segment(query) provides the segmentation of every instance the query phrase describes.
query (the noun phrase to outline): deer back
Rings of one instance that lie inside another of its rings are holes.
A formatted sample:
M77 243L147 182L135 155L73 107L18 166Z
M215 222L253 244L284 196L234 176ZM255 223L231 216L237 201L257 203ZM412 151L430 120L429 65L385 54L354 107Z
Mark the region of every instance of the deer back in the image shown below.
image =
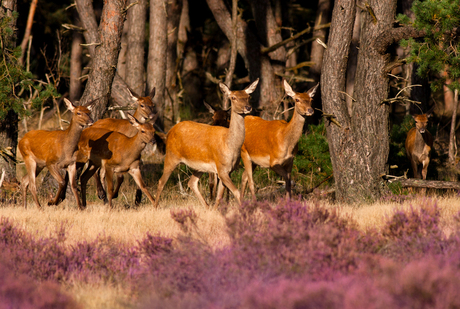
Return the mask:
M95 128L91 127L84 130L82 134L78 145L79 150L76 162L83 163L89 159L97 165L104 160L111 165L119 165L124 164L129 165L133 162L140 159L141 152L145 148L146 144L155 142L154 136L155 131L151 123L140 123L132 116L128 114L131 124L137 131L136 135L129 137L119 132L109 130L102 128Z

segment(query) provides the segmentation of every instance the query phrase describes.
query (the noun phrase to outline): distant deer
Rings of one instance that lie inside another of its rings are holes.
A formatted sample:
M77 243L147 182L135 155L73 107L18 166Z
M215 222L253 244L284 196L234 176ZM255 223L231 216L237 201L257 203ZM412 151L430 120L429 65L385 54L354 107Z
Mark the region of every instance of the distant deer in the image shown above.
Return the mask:
M249 104L249 96L257 88L258 79L243 90L237 91L231 91L224 83L219 83L220 90L231 99L231 116L229 128L215 126L189 121L184 121L177 124L167 133L166 151L163 174L159 181L156 198L156 205L158 205L162 191L173 170L182 162L194 170L188 184L203 206L208 206L198 188L199 177L205 172L210 173L217 173L220 179L218 187L217 196L214 207L218 206L222 198L224 186L228 187L240 205L240 193L230 179L230 174L239 164L241 148L245 137L245 127L244 116L251 112L252 108Z
M134 179L139 188L145 193L153 205L155 200L148 191L143 181L139 167L140 163L141 153L147 143L155 143L155 131L151 123L141 123L128 113L128 117L131 124L138 132L134 136L128 137L121 133L100 128L95 128L91 127L83 131L78 145L79 149L77 157L77 161L79 165L83 165L88 161L88 166L80 178L83 206L86 206L86 186L88 181L99 168L105 171L105 179L107 186L107 191L109 206L112 207L113 192L113 175L128 172ZM117 187L121 185L118 181L123 181L123 177L117 177Z
M55 198L49 201L47 205L58 205L63 198L62 194L66 188L67 182L61 173L63 169L67 169L68 177L71 185L72 191L76 199L79 209L83 209L77 190L76 179L76 156L78 149L77 145L84 127L93 123L93 121L90 115L92 103L85 106L74 106L66 97L64 101L67 107L73 114L69 127L65 130L50 131L40 130L29 131L19 142L18 147L26 166L27 173L22 182L23 199L24 207L27 208L27 189L29 185L31 193L38 208L42 208L37 196L36 182L36 178L43 168L47 167L51 175L57 180L59 187Z
M217 110L205 102L203 102L208 110L213 116L212 117L213 120L211 125L216 126L220 126L228 128L230 123L230 116L229 111L223 110ZM216 184L218 183L218 176L215 172L214 174L209 174L209 179L208 184L209 182L210 197L213 198L215 194L216 193L214 189ZM227 199L228 197L228 187L227 189Z
M147 97L134 96L128 87L128 91L133 101L137 102L138 106L133 116L139 123L152 122L152 120L155 116L155 105L152 101L155 95L155 86ZM131 137L137 134L137 129L132 125L128 119L121 119L105 118L97 121L93 124L93 128L101 128L122 133L129 137ZM106 194L101 182L100 171L99 169L95 175L98 197L106 202L107 202ZM113 198L118 197L119 187L123 181L124 174L119 174L120 179L117 180L117 186L114 191ZM135 203L137 206L140 202L142 197L142 191L137 188L136 193Z
M258 117L248 115L245 119L246 134L244 144L241 152L241 156L244 166L244 172L242 176L242 184L241 193L243 197L244 195L248 181L253 200L256 199L253 178L253 168L257 165L264 168L270 168L285 179L286 196L291 198L291 174L294 158L298 150L298 142L301 136L305 121L305 117L313 115L312 100L319 83L305 93L294 92L289 84L284 79L284 87L287 95L293 98L295 103L295 108L292 118L289 123L283 120L276 120L268 121Z
M406 153L412 167L414 178L421 179L426 179L428 166L430 162L431 150L433 147L433 138L431 134L427 129L428 119L431 115L424 114L413 116L416 126L409 131L405 143Z

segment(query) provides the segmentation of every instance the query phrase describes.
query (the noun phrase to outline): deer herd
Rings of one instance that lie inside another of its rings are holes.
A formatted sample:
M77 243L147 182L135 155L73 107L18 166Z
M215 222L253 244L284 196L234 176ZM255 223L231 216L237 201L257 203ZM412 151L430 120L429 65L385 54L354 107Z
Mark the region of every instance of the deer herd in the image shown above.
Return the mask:
M256 199L253 172L256 166L269 168L285 179L286 197L291 197L291 173L295 156L298 150L298 142L302 134L306 116L313 116L312 100L319 84L304 93L295 92L285 79L283 83L286 94L294 100L294 112L290 121L278 120L265 120L259 117L249 115L252 110L249 100L258 85L258 78L244 89L231 91L224 83L219 83L220 90L230 99L231 105L229 111L215 110L205 102L206 107L213 115L213 121L211 125L190 121L182 121L173 126L164 138L166 146L162 178L159 179L155 198L151 195L142 178L141 171L141 153L148 143L155 143L155 130L153 126L157 116L153 101L155 87L147 97L138 97L129 92L133 100L137 102L137 109L133 115L127 114L128 119L104 118L93 123L91 112L94 102L81 106L76 106L67 99L63 99L72 116L69 127L65 130L48 131L44 130L29 131L19 142L18 147L28 171L21 184L24 208L27 208L27 189L29 188L37 207L42 208L37 195L36 177L46 167L59 184L56 196L49 201L47 205L57 205L65 199L66 187L69 182L80 211L86 207L86 189L89 179L94 176L96 183L98 197L113 207L113 199L117 197L126 172L130 174L139 188L136 192L135 203L139 205L143 192L154 206L158 207L163 189L171 174L180 163L187 165L193 172L187 184L203 206L208 207L206 200L200 192L198 182L203 173L208 173L211 198L216 191L214 209L221 203L225 188L231 192L237 203L241 203L248 184L252 198ZM424 114L414 117L417 126L409 131L406 142L406 151L416 178L426 178L433 138L427 130L428 115ZM240 191L232 181L230 175L240 165L240 158L244 166ZM77 188L77 171L82 171L80 177L80 195ZM106 186L105 191L101 180L105 180ZM116 179L115 189L113 179L115 175Z

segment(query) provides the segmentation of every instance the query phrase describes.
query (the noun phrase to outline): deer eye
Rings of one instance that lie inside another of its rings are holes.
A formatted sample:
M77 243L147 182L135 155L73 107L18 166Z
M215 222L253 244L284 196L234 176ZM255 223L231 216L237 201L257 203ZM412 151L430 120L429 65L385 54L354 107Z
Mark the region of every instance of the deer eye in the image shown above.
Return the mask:
M232 96L232 100L236 100L236 97L234 96Z
M295 99L296 102L300 102L300 100L299 99Z
M143 104L139 105L143 108L144 108L144 105Z

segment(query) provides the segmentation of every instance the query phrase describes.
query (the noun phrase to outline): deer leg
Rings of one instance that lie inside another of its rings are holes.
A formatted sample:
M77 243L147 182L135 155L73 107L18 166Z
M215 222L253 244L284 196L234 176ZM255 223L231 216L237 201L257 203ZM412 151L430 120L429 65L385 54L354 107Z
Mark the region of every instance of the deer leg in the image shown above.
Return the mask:
M78 194L76 179L77 172L76 163L72 164L67 167L68 177L69 182L71 186L71 188L77 202L78 208L81 210L85 209L84 208L82 205L80 198Z
M200 178L203 173L204 172L196 171L195 171L190 178L188 184L189 188L193 191L201 203L204 207L208 207L208 205L201 194L198 187L198 183Z
M171 159L167 154L165 158L163 174L158 183L157 192L156 196L155 207L158 208L159 204L160 196L166 183L168 180L172 172L177 166L179 162L180 161Z
M136 206L140 205L142 198L142 192L144 192L140 189L136 189L135 198L135 204ZM141 169L143 162L142 164L142 160L139 160L139 169Z
M214 196L215 192L214 188L216 183L215 178L216 180L216 174L209 173L209 180L208 182L210 194L210 199L212 200Z
M255 192L253 180L253 167L254 167L250 157L247 151L242 150L241 153L241 158L243 162L244 167L244 171L242 177L241 191L241 195L243 198L246 190L246 186L249 182L249 185L251 192L252 197L255 201Z
M282 166L278 165L275 165L270 168L274 171L279 175L285 180L286 198L291 198L291 186L290 173L287 172Z
M115 190L114 190L112 198L114 199L118 197L118 193L122 183L123 183L124 179L124 175L122 174L117 174Z
M128 173L131 175L142 192L147 196L152 204L153 206L155 203L155 201L151 194L150 194L143 181L140 169L130 169ZM138 203L135 204L138 205Z
M89 162L87 167L83 174L80 177L81 187L82 207L86 207L87 206L86 199L86 191L87 183L92 176L99 170L92 162Z
M25 160L25 162L26 168L28 173L27 174L24 178L21 185L22 186L23 196L24 208L27 208L27 190L29 186L34 200L38 208L41 208L41 206L38 199L36 187L36 176L42 171L43 167L39 167L37 166L35 161L31 160Z
M112 200L113 198L113 171L111 168L107 168L109 169L106 169L106 178L105 176L107 190L106 193L107 191L109 206L111 208L113 208Z
M106 203L107 201L107 196L104 188L102 183L101 176L101 171L102 170L98 169L95 176L96 185L98 198Z
M60 201L60 197L63 190L65 190L66 184L66 183L59 170L56 165L50 165L48 166L47 166L50 173L56 180L58 183L58 190L56 194L55 198L48 201L48 205L58 205Z
M241 197L240 193L236 187L231 180L231 179L228 173L223 172L219 172L219 175L220 181L218 189L218 193L220 193L216 199L215 203L214 208L217 208L218 204L219 204L223 194L223 186L221 189L221 186L225 185L232 193L234 196L238 204L241 205Z

